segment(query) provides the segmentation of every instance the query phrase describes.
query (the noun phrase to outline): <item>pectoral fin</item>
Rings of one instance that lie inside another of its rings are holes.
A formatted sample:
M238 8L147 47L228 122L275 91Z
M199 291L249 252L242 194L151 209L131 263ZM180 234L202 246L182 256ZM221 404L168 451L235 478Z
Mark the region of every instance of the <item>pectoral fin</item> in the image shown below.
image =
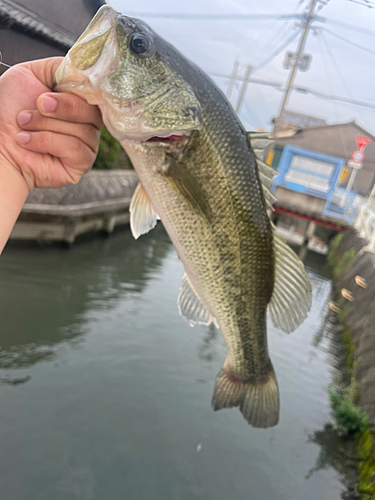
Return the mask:
M202 324L207 325L213 322L216 326L216 320L202 303L190 281L186 273L183 276L182 282L178 299L178 305L180 313L188 320L191 325L198 324Z
M140 182L135 191L130 204L130 223L131 231L135 239L148 232L156 226L158 217L152 206L149 196Z
M211 222L211 214L209 206L199 184L196 180L187 170L171 157L167 157L165 167L163 168L163 172L166 177L175 190L182 197L184 202L190 206L194 211Z
M311 287L310 282L303 265L299 258L287 244L274 232L275 276L274 291L270 302L268 306L271 320L274 326L280 329L286 333L291 333L304 321L311 306Z

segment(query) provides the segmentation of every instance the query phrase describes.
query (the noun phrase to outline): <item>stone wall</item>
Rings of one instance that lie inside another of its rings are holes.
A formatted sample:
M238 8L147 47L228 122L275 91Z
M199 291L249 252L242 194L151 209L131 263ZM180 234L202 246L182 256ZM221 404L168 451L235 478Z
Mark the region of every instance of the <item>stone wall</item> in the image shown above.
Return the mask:
M355 334L353 339L356 349L354 354L357 365L356 370L356 379L361 395L361 404L370 416L372 426L375 427L375 254L364 250L367 243L355 230L350 228L344 233L337 252L339 259L346 252L354 248L356 255L347 272L336 283L337 292L342 296L342 290L345 289L352 293L352 301L344 299L344 305L346 313L346 322ZM356 283L356 277L362 277L366 282L368 287L364 288Z

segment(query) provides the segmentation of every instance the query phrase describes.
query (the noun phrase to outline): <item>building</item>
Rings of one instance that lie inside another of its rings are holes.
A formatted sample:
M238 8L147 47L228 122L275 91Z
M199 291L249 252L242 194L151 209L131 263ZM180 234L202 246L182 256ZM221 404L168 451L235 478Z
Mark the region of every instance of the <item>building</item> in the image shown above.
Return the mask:
M268 151L268 160L272 159L272 165L280 171L280 162L283 162L283 153L286 153L285 147L295 148L337 159L338 163L341 159L341 169L335 187L345 189L349 186L349 190L363 196L369 195L374 185L375 177L375 137L353 121L348 123L329 125L322 125L303 128L290 127L287 132L286 128L278 134L272 152ZM356 137L366 137L370 141L364 150L365 156L361 168L352 169L352 153L358 149Z
M327 122L323 119L312 116L284 110L278 124L277 137L288 137L293 136L296 130L312 127L315 127L327 125ZM275 118L273 122L275 125Z
M3 62L9 65L13 65L22 62L52 56L63 56L84 30L99 7L105 3L103 0L66 0L62 1L50 0L0 0L0 50ZM5 67L0 65L0 75L5 71Z

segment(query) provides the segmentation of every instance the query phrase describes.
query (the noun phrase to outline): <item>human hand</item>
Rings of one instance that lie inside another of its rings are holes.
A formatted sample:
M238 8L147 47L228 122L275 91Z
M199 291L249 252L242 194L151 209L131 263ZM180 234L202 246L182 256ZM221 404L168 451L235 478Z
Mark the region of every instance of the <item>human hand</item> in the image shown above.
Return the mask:
M62 59L56 57L19 64L6 71L0 79L0 100L1 104L0 121L0 176L5 175L9 176L9 170L13 170L9 177L15 178L14 172L24 180L29 193L34 187L55 188L78 182L83 174L90 170L97 154L99 141L99 131L102 126L101 116L98 108L88 104L81 98L72 94L52 92L54 74ZM19 184L19 179L14 182Z

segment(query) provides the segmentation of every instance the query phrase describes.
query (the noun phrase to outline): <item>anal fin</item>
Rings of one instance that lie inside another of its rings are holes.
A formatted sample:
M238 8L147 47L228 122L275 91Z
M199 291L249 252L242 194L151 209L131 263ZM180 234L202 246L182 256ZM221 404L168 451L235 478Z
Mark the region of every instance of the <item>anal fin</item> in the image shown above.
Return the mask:
M216 320L202 303L188 277L186 273L184 273L178 299L178 305L180 313L188 320L191 325L200 324L208 325L213 322L216 326Z

